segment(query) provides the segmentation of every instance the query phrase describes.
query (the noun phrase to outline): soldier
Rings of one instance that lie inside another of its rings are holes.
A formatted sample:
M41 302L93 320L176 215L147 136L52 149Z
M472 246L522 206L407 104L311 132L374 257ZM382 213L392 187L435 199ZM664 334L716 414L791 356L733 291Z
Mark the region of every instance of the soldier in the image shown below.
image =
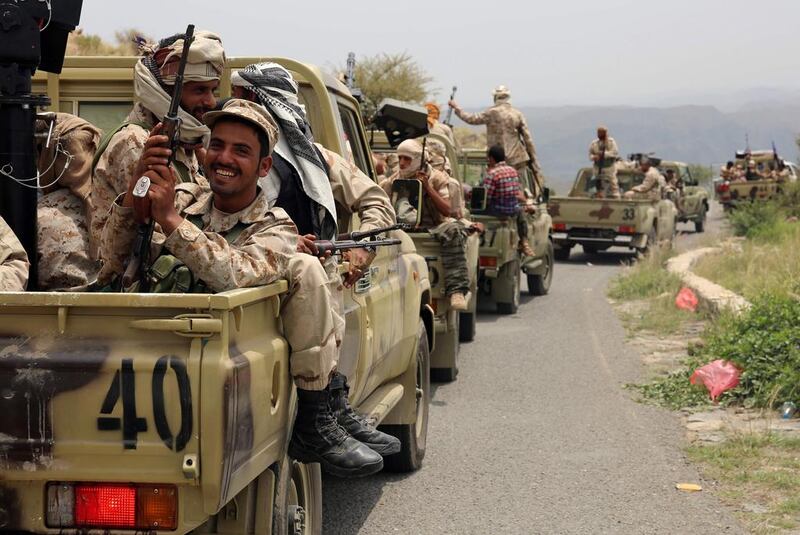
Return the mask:
M38 289L44 291L67 290L77 291L84 290L96 281L99 265L96 260L98 243L91 239L89 220L92 214L90 193L92 185L91 176L92 161L100 139L100 131L84 119L65 113L56 113L51 116L52 122L43 120L37 121L40 181L43 193L38 200Z
M633 187L624 194L625 199L644 198L651 200L661 200L663 189L666 183L664 178L656 167L652 166L650 161L647 157L643 157L640 161L640 169L644 176L642 183Z
M262 105L275 119L279 127L279 135L273 156L275 164L259 183L266 193L270 207L277 206L286 210L304 237L299 247L300 252L317 253L313 241L318 238L336 239L336 214L359 215L359 230L366 231L394 225L395 216L391 203L383 190L352 162L314 142L304 109L298 100L298 86L288 71L277 63L262 63L249 66L232 74L233 93ZM401 446L398 439L375 429L356 414L348 402L349 387L345 376L337 371L333 374L331 382L331 404L338 421L350 435L382 455L398 454ZM335 303L333 310L337 343L342 341L345 328L341 279L336 262L331 259L326 262L330 291ZM366 273L375 255L364 248L349 250L350 271L345 278L344 286L351 287Z
M439 105L433 102L426 102L425 106L428 112L428 116L427 120L429 129L429 133L438 134L448 139L453 146L456 147L456 141L452 130L449 125L439 122L441 111Z
M125 122L101 142L93 175L91 233L96 238L100 236L115 198L126 190L131 178L143 176L149 163L140 158L151 129L168 111L172 90L183 49L183 35L176 35L163 40L156 46L143 47L144 56L136 64L134 71L135 104ZM181 98L179 114L182 120L180 132L182 144L172 162L181 182L195 182L207 188L208 184L200 173L196 151L200 151L203 142L207 141L208 129L202 122L203 114L217 106L214 94L224 67L225 55L220 38L211 32L197 31L191 46L184 76L185 82Z
M271 202L286 209L297 225L302 235L312 235L324 239L333 239L336 231L336 213L359 214L360 226L358 230L367 231L395 224L395 215L389 200L380 187L360 170L355 164L314 141L303 107L299 104L297 84L285 68L275 63L262 63L249 66L231 75L234 95L262 104L277 120L281 133L275 152L275 165L268 176L261 180L261 184L267 191ZM366 271L375 256L363 249L355 249L350 252L351 271L344 284L350 288ZM326 212L330 224L326 225L324 220L315 223L310 214L301 214L284 204L286 198L295 198L299 194Z
M510 91L502 85L493 90L494 105L480 113L472 114L464 112L455 101L451 100L449 104L460 118L469 124L485 124L487 129L487 146L501 145L505 150L507 163L518 171L530 166L534 174L539 192L543 184L542 172L537 158L535 146L524 116L520 111L512 107L510 100Z
M599 197L606 196L613 198L620 198L619 187L617 177L616 161L619 156L619 150L614 138L609 137L607 128L604 126L597 127L597 138L590 144L589 151L589 157L593 164L595 178L598 180L597 191Z
M469 290L469 279L466 261L466 231L464 225L453 218L453 204L451 198L451 186L449 177L444 173L434 169L427 163L423 164L422 146L415 140L405 140L398 146L399 170L380 185L388 195L392 196L392 185L397 178L421 180L423 188L423 211L420 226L427 228L429 233L440 242L442 249L442 259L444 267L445 294L449 297L451 307L455 310L466 310Z
M487 173L482 182L482 186L486 188L487 202L487 208L490 213L503 217L515 217L519 236L518 249L523 256L535 256L528 242L528 228L524 209L519 205L526 206L527 199L521 187L517 170L505 163L505 153L501 145L495 145L487 150Z
M753 181L762 180L764 177L760 170L758 169L754 160L749 160L747 164L747 169L744 176L746 181Z
M124 195L114 203L101 242L103 257L116 275L120 276L136 232L134 214L152 217L158 226L153 239L153 257L164 269L159 272L172 273L184 266L191 272L190 292L205 287L215 292L270 283L284 277L289 279L289 290L281 302L284 333L291 348L290 371L298 390L298 413L289 452L292 457L302 462L320 462L327 471L341 477L368 475L382 469L382 457L347 433L335 420L330 410L331 396L329 386L338 358L338 349L334 333L335 321L327 274L318 260L310 255L298 254L296 228L286 212L279 208L269 209L266 192L258 186L258 178L267 174L272 164L271 154L277 140L277 125L262 106L233 98L221 110L207 113L204 121L212 129L204 165L211 192L193 183L178 183L176 173L165 165L167 160L160 147L167 141L157 126L146 143L144 157L150 161L151 169L144 173L152 181L146 199L140 201L131 194L137 178L132 178ZM151 271L156 287L168 281Z
M445 144L435 139L429 139L426 143L426 154L428 162L433 168L445 173L449 176L452 176L452 168L448 157L447 156Z
M721 167L720 172L720 178L724 180L731 181L735 180L735 176L734 161L728 161L725 165Z
M0 291L5 292L20 292L25 290L28 277L29 263L27 255L23 247L12 230L6 223L4 219L0 216Z

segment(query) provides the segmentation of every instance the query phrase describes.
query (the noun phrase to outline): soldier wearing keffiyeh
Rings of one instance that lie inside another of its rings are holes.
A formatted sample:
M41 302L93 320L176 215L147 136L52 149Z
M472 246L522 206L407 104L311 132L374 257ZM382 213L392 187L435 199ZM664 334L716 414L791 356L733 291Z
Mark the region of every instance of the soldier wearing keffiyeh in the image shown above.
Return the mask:
M179 34L164 39L156 45L145 43L139 44L143 56L137 63L134 70L135 105L122 125L112 132L106 147L95 159L91 197L92 203L91 232L94 240L99 241L111 207L116 197L126 191L130 179L136 180L147 171L147 166L157 162L141 162L140 156L153 128L167 112L178 66L183 50L183 35ZM196 32L188 57L179 114L183 122L180 131L182 145L174 159L175 171L182 182L195 182L207 188L207 182L200 173L195 150L208 138L209 130L202 122L202 115L216 106L214 92L218 87L225 61L225 55L221 40L216 34L202 30Z

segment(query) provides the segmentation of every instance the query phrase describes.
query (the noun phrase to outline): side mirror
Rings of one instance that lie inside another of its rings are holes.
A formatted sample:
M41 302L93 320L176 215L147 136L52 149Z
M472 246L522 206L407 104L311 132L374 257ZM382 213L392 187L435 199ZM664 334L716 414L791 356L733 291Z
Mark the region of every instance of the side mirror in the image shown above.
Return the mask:
M549 187L544 187L542 191L542 202L544 203L548 203L550 198L551 193Z
M476 186L471 189L470 206L470 211L474 213L481 213L486 211L488 199L487 200L486 188L478 186Z
M416 179L396 179L392 184L392 204L395 210L398 223L404 223L416 228L420 226L422 211L422 183Z

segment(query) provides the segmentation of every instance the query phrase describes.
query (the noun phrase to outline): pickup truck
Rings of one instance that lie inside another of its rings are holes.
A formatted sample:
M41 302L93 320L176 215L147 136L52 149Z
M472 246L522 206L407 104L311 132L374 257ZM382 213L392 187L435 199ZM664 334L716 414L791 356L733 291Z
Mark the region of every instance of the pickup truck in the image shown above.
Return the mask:
M774 179L743 180L737 181L718 178L714 182L714 188L716 199L726 211L735 208L740 202L766 201L782 193L782 183ZM749 152L737 151L734 162L741 169L746 170L750 159L754 161L761 172L775 167L775 153L771 150L758 150ZM785 182L796 182L798 178L798 168L792 161L780 160L789 173Z
M688 165L682 162L663 160L658 167L660 172L664 175L669 169L673 170L683 185L682 191L675 199L678 210L677 222L692 222L697 233L703 233L709 207L709 193L704 187L700 186L697 180L692 175Z
M280 297L288 288L284 280L272 285L208 294L0 293L0 405L5 415L0 421L0 532L57 534L204 533L321 534L322 510L320 465L298 463L286 455L297 399L289 371L289 349L281 330ZM401 439L403 451L384 460L387 470L412 471L419 467L425 453L430 395L429 358L435 336L428 269L408 236L399 231L392 234L402 244L381 249L366 280L345 294L346 327L339 367L349 378L351 402L358 411ZM346 87L314 66L277 58L296 77L318 141L330 149L346 155L348 142L355 162L371 177L374 173L358 106ZM67 58L62 76L37 74L38 91L49 89L53 102L66 112L130 106L132 99L131 69L137 58ZM267 58L236 58L228 60L226 79L233 69ZM342 232L355 222L340 220Z
M515 218L494 216L487 211L485 203L485 194L478 185L486 172L486 151L482 149L462 150L460 161L463 176L472 178L471 205L471 219L484 225L485 231L480 240L479 280L478 284L481 307L495 308L501 314L515 314L520 303L521 271L527 276L528 294L533 295L546 295L549 291L554 271L554 249L551 237L552 220L547 210L547 189L534 199L533 211L525 213L528 227L528 242L535 255L527 257L521 256L518 250L519 234ZM531 173L527 170L520 178L522 190L531 193L534 189Z
M584 168L579 171L569 194L565 197L554 196L549 199L548 210L553 220L553 239L555 247L555 259L568 261L572 246L581 245L585 253L594 254L612 247L623 247L636 252L643 252L660 242L673 243L676 231L677 209L672 201L665 199L660 200L593 198L589 187L593 174L592 168ZM618 173L620 192L626 191L643 180L643 174L635 170L621 169Z
M438 241L423 229L412 229L408 233L414 243L418 253L424 257L428 263L431 282L431 294L435 316L436 345L431 355L431 378L436 381L447 382L455 380L458 373L457 361L461 342L473 341L476 333L476 313L478 298L478 274L479 240L478 235L473 233L467 238L466 255L470 284L471 297L468 303L468 310L460 312L451 309L445 294L444 277L444 268L441 259L441 247ZM457 163L458 159L456 150L446 137L435 134L427 134L427 138L437 140L445 146L449 160L452 164L453 177L463 185ZM380 131L371 131L370 136L373 151L387 153L394 151L385 133ZM423 107L421 112L423 123L427 115ZM414 108L410 106L403 113L409 114ZM469 213L464 216L469 219Z

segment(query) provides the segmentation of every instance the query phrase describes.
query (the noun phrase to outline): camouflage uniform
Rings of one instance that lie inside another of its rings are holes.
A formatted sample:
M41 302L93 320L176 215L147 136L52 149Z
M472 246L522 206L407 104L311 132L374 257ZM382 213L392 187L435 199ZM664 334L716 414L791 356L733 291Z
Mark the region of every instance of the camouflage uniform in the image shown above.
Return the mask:
M358 212L360 224L359 230L366 231L393 225L395 221L395 215L389 199L382 188L362 172L357 166L339 155L317 144L324 157L329 168L328 174L336 205L337 213L351 215Z
M24 292L28 277L29 264L26 252L21 244L11 229L0 216L0 291L5 292Z
M91 218L91 239L99 241L114 201L120 194L126 191L149 136L149 132L158 121L155 115L140 103L136 103L125 122L145 124L147 128L130 123L114 135L98 161L94 171L91 199L93 214ZM199 172L199 164L193 150L188 150L182 146L177 151L174 166L178 177L183 181L184 175L190 181L208 188L208 182Z
M88 222L91 216L91 165L100 137L100 131L83 119L69 114L57 113L53 129L53 138L48 146L40 146L38 167L41 173L40 183L48 184L38 202L38 289L45 291L64 290L83 290L96 280L99 267L96 258L98 243L91 241ZM45 132L50 124L39 120L37 127L38 132Z
M482 112L473 114L465 112L459 108L454 109L459 118L470 124L476 125L485 124L487 131L487 146L501 145L504 149L506 156L506 162L519 171L527 167L529 161L537 177L542 177L542 172L538 160L534 143L524 115L518 110L512 107L509 102L500 102Z
M650 169L646 172L642 183L633 187L628 191L635 193L639 197L643 197L652 200L661 200L662 196L662 191L666 184L666 181L656 167L650 167Z
M423 211L420 226L427 228L428 232L440 242L442 254L442 261L444 269L445 294L449 296L456 293L466 294L469 290L469 276L466 263L466 234L465 225L452 217L443 217L431 200L424 196L423 201ZM450 201L453 207L452 179L442 172L428 166L429 182L432 188L444 199ZM400 177L399 172L380 183L382 188L391 198L393 182ZM458 208L456 200L456 213Z
M603 155L603 162L594 162L593 168L595 177L602 181L602 187L597 187L597 191L603 191L604 196L608 196L619 199L620 195L617 175L616 160L619 156L619 150L614 138L607 137L604 144L597 138L590 144L589 151L590 159Z
M429 133L436 134L440 135L448 139L453 146L456 146L456 143L453 131L448 125L441 123L435 120L431 125L429 122Z

